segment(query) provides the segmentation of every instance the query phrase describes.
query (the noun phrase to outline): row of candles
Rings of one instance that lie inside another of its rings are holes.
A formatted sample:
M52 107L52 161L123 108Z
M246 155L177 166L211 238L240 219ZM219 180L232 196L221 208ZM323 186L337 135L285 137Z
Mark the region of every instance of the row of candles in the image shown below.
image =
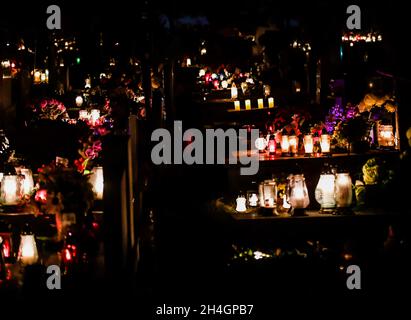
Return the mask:
M16 168L16 173L6 174L0 173L0 180L1 184L0 191L0 202L2 205L9 206L18 205L21 200L26 196L30 196L34 188L34 181L32 171L26 168ZM103 172L103 167L94 167L90 176L89 181L92 185L96 200L103 200L104 183Z
M257 101L258 109L263 109L264 107L264 99L262 98L258 98ZM236 111L240 111L241 107L241 103L239 100L235 100L237 101L234 101L234 110ZM245 110L251 110L251 101L250 99L246 99L245 101L244 99L245 105ZM270 97L266 100L268 100L268 108L274 108L274 98L272 97Z
M262 137L256 139L255 143L255 147L262 153L268 151L270 155L275 155L277 152L277 140L281 147L281 154L287 155L290 154L298 154L299 146L299 138L294 135L281 135L281 138L275 137L277 136L273 134L269 134L266 138ZM322 134L319 138L319 142L322 154L330 154L331 148L331 136L328 134ZM305 135L303 139L304 151L306 155L310 155L314 153L315 138L310 134Z
M247 207L252 208L262 207L276 210L281 206L285 209L291 209L294 215L302 214L309 205L310 201L304 175L302 174L295 174L289 176L285 195L281 198L277 196L277 183L273 180L266 180L260 183L258 191L249 191L246 196L241 193L236 200L236 212L247 212ZM325 212L344 211L348 210L352 203L352 181L349 173L345 172L338 173L334 171L328 170L321 174L315 190L315 199L321 206L321 212Z

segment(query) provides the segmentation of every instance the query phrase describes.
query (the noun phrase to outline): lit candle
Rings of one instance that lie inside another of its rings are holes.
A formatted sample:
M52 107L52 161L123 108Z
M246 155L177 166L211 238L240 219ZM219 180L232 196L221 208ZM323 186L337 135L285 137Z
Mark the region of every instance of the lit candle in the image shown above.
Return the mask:
M262 207L271 208L275 208L276 205L275 202L277 192L277 188L276 183L274 180L266 180L262 182L261 182L259 187L260 199L260 206Z
M258 198L257 194L256 193L252 193L249 199L249 205L253 207L256 207L257 206Z
M39 71L35 71L34 74L34 83L37 84L41 82L41 72Z
M269 85L265 85L263 86L264 90L264 94L266 98L267 97L271 94L271 87Z
M191 59L189 58L187 58L186 62L186 66L189 67L191 66Z
M288 135L282 135L281 145L281 149L282 153L288 153L289 151L290 146L289 142L289 138Z
M236 200L236 211L239 212L245 212L246 210L246 198L244 196L240 195Z
M87 110L80 110L79 113L79 120L87 120L89 118L89 114Z
M263 99L259 98L261 99L258 99L258 107L259 109L263 109L264 107L264 103Z
M81 107L83 103L83 99L82 96L77 96L75 100L75 102L77 107Z
M8 205L15 205L19 202L20 198L20 185L19 180L17 175L4 175L1 184L1 200L3 204Z
M221 83L221 85L223 89L227 89L228 87L228 82L225 80L224 79Z
M331 173L320 174L320 178L315 190L315 198L317 202L321 205L322 210L329 210L335 207L336 203L335 198L335 175Z
M248 98L246 101L245 99L245 106L246 110L251 110L251 102Z
M293 175L290 180L290 202L291 206L295 209L302 209L306 208L309 204L309 198L307 189L305 181L304 175Z
M268 100L268 107L270 108L274 108L274 98L273 97L269 97Z
M322 133L320 142L321 148L322 153L329 153L330 151L331 138L329 134L323 134Z
M335 198L336 204L338 208L346 208L352 205L352 181L350 175L347 173L337 173L336 175L335 188Z
M46 74L45 73L41 73L41 78L40 76L41 79L41 81L42 83L46 82Z
M257 149L261 152L264 151L264 150L267 146L267 140L265 138L261 137L260 137L255 140L255 145Z
M237 99L238 95L238 91L234 83L233 86L231 88L231 98L233 99Z
M34 187L34 182L31 169L23 168L21 169L20 170L20 174L24 176L24 178L22 186L24 196L25 195L30 195Z
M31 233L27 233L29 234L22 234L21 237L20 245L18 255L18 261L25 265L30 265L36 263L38 259L38 253L35 239L33 234Z
M100 110L98 109L92 109L90 114L90 118L92 125L95 125L96 123L100 117Z
M289 136L289 144L291 153L296 154L298 150L298 138L296 136L292 135L293 136Z
M240 101L236 100L235 102L234 100L234 107L236 111L240 111Z
M313 140L312 135L305 135L304 138L304 145L305 153L307 154L311 154L313 151Z
M379 146L386 147L390 147L394 146L395 138L393 131L393 126L391 125L379 125L378 128L379 129L378 142Z
M93 187L93 191L97 200L103 200L104 184L103 167L95 167L94 169L93 167L93 172L90 177L90 182Z

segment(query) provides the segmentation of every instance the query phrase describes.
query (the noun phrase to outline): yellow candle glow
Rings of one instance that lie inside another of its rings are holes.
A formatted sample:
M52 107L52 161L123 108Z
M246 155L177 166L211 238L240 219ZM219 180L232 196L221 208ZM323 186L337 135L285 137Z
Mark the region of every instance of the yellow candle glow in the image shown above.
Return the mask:
M238 101L234 101L234 107L236 111L240 111L240 101L236 100Z
M282 153L288 153L289 151L290 145L289 141L289 137L287 135L283 135L282 138L281 143L281 147Z
M234 84L231 88L231 98L233 99L237 99L238 95L238 91L235 85Z
M292 135L293 136L289 136L289 144L291 153L297 153L298 149L298 138L296 136Z
M320 143L321 147L321 151L324 153L329 153L330 151L331 138L330 135L326 134L322 134L321 137Z
M245 99L245 106L246 110L251 110L251 102L248 98L246 101Z
M269 98L268 99L268 104L269 108L274 108L274 99L275 98L271 97Z
M313 152L313 140L312 135L305 135L304 138L304 145L305 153L309 154Z
M104 186L103 167L95 167L91 176L90 177L90 183L92 184L94 193L97 200L102 200L103 198Z
M264 103L263 99L258 99L258 108L260 109L264 108Z

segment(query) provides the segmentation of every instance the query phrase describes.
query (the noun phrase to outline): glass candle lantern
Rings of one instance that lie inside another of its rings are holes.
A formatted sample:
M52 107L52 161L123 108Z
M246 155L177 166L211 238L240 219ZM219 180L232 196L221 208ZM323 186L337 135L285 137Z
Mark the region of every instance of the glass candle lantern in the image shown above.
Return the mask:
M393 147L395 144L395 136L393 130L393 126L391 125L378 125L378 145L381 147Z
M247 210L246 205L247 200L246 199L244 196L245 195L239 195L236 200L236 211L239 212L245 212Z
M351 206L352 202L352 181L350 176L349 173L337 173L336 175L335 188L335 199L337 208L348 208Z
M103 167L94 167L90 176L89 180L92 185L93 189L93 191L97 200L102 200L103 198L104 186Z
M78 119L81 120L88 120L89 118L89 114L87 110L81 110L79 111L79 115Z
M305 154L309 155L313 153L313 148L314 146L313 139L312 135L305 135L304 138L304 146Z
M8 226L0 220L0 242L1 254L2 252L4 258L7 259L12 257L12 247L13 249L12 240L12 234L9 226Z
M270 155L275 155L276 151L276 142L274 134L271 134L269 139L268 142L268 150Z
M228 88L228 84L227 80L223 80L221 83L221 85L223 89L227 89Z
M274 108L274 98L273 97L269 97L268 100L268 107L270 108Z
M246 99L245 102L245 109L247 110L251 110L251 100L250 99Z
M35 264L38 260L38 253L35 239L34 234L30 231L24 231L21 235L21 237L17 260L22 263L22 264L27 265Z
M247 92L248 88L248 84L246 82L242 82L241 85L241 89L244 96Z
M335 195L335 175L331 173L324 173L320 175L320 178L315 190L315 198L317 202L321 205L321 211L331 211L335 208L336 204Z
M236 100L235 102L234 100L234 107L235 111L240 111L240 101Z
M258 104L258 109L263 109L264 107L264 100L260 98L257 100Z
M235 85L234 83L233 86L231 88L231 99L237 99L238 97L238 90Z
M257 193L254 191L249 191L247 194L248 203L250 207L257 207L259 198L258 197Z
M331 143L331 136L328 134L323 134L321 135L320 144L322 153L326 153L326 154L330 153Z
M304 174L296 174L298 175L293 175L289 178L288 193L289 202L292 208L299 210L307 208L310 202L308 192L305 181Z
M295 135L291 135L290 137L289 135L289 142L290 152L293 154L297 154L298 152L298 139Z
M271 95L271 89L270 85L265 84L264 86L263 84L264 96L267 97Z
M271 208L275 208L276 206L276 201L277 189L276 182L273 180L266 180L262 182L261 182L259 186L260 207Z
M16 175L4 175L1 184L1 193L0 200L2 204L7 205L17 205L21 198L21 185L19 177Z
M90 113L90 120L93 126L94 125L95 125L98 120L99 120L100 116L100 110L98 109L92 109Z
M19 169L20 172L18 173L23 176L21 184L21 190L23 195L30 195L34 188L34 182L32 172L31 170L26 168Z
M289 139L288 135L282 135L281 145L281 149L282 153L289 153L290 145L289 143Z
M259 149L259 152L264 152L265 148L266 150L267 144L267 140L263 137L260 136L260 137L255 140L255 146L258 151Z
M82 96L78 96L75 98L75 102L77 107L81 107L83 103L83 98Z

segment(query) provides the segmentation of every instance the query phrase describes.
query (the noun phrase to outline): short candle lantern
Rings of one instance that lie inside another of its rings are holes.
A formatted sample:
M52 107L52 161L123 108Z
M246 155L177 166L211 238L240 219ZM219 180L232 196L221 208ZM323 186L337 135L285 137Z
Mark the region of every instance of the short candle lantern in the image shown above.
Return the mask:
M335 194L335 175L330 171L324 171L320 176L320 178L315 190L315 198L317 202L321 205L321 212L328 212L333 211L336 205Z
M267 147L267 142L266 138L260 136L260 137L255 140L255 146L260 153L263 153L264 151Z
M305 154L307 155L311 155L313 152L314 142L313 144L313 139L312 135L309 134L304 136L304 146Z
M235 85L234 83L233 86L231 88L231 98L233 99L237 99L238 97L238 90L236 86Z
M303 174L298 174L296 175L291 175L289 178L288 192L289 202L293 210L293 215L304 215L305 207L306 209L310 202L308 192L305 181L305 178Z
M27 225L26 224L26 228L27 229L22 232L21 237L18 255L18 261L19 261L24 265L28 265L35 264L38 260L38 253L34 234L29 230Z
M263 84L264 92L265 97L266 97L270 96L271 92L271 88L270 85L265 84L264 86Z
M378 143L380 147L393 147L395 144L395 138L392 125L378 125Z
M92 173L89 179L90 183L92 184L94 193L97 200L102 200L103 198L104 186L103 167L94 167L92 171Z
M256 193L254 192L250 192L248 195L248 202L250 207L257 207L258 203L258 197Z
M235 102L234 100L234 108L236 111L240 111L240 101L236 100Z
M12 257L12 247L13 249L12 240L12 234L9 226L1 221L0 222L0 247L4 258L7 259Z
M330 153L331 143L331 136L328 134L322 134L320 140L320 144L322 153L328 154Z
M276 144L275 135L273 134L271 134L269 139L268 142L268 150L270 155L275 155L276 151Z
M92 124L95 125L96 123L100 117L100 110L98 109L92 109L90 113L90 119Z
M246 199L244 195L241 194L237 197L236 202L236 211L239 212L245 212L247 210L246 205L247 200Z
M227 89L228 88L228 84L227 80L223 80L221 83L221 85L223 89Z
M269 97L268 100L268 107L270 108L274 108L274 98L273 97Z
M19 169L21 175L24 176L22 180L22 191L23 195L30 195L34 188L34 182L32 172L30 169L26 168L21 168L23 169Z
M290 135L292 136L289 136L289 142L290 152L293 154L297 154L298 152L298 140L297 136L294 135Z
M261 207L270 208L274 208L276 207L276 203L277 187L276 182L273 180L266 180L262 182L261 182L259 186L259 191L260 205Z
M1 192L0 201L5 205L17 205L21 198L21 185L19 177L16 175L4 175L1 184Z
M245 102L245 106L246 110L251 110L251 103L250 99L246 99Z
M187 58L186 62L186 66L189 67L191 66L191 58Z
M81 96L77 96L75 100L76 105L77 107L81 107L83 103L83 97Z
M263 99L259 98L261 99L256 100L258 101L258 107L259 109L263 109L264 107L264 103Z
M335 189L335 198L337 209L337 210L341 212L350 211L349 208L351 206L352 202L352 181L350 176L349 173L343 172L345 173L338 173L336 174Z
M89 114L87 110L80 110L79 113L79 118L77 119L82 120L88 120L89 118Z
M283 154L289 153L290 146L289 139L288 135L282 135L281 146L281 150Z

